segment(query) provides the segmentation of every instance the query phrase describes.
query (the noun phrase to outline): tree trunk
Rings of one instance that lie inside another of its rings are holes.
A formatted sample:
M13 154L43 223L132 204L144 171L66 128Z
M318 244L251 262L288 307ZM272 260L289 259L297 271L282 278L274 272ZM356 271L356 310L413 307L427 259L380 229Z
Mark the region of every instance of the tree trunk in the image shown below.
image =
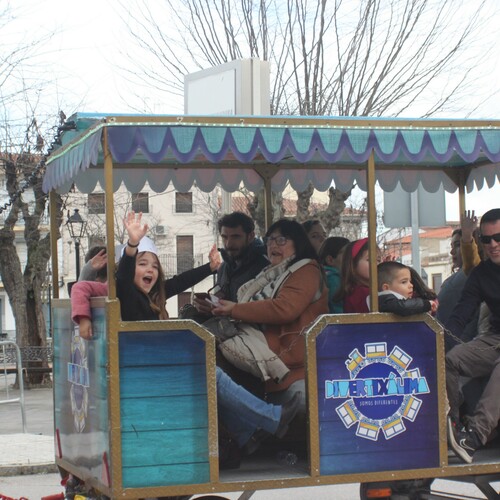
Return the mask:
M266 232L265 203L265 197L264 188L254 195L252 201L246 204L251 216L254 220L260 235L263 236ZM272 222L278 220L284 216L283 197L282 193L272 191Z
M5 172L9 196L11 200L10 208L0 232L0 274L13 312L16 328L16 343L26 353L29 348L46 347L46 326L42 304L42 288L50 255L50 240L48 234L40 235L40 223L46 211L47 197L42 191L40 179L35 178L31 186L33 194L29 203L23 200L18 182L18 175L33 169L37 159L30 155L18 156L16 163L5 159ZM20 218L24 223L24 240L26 247L26 263L23 271L16 244L16 235L23 226L19 222ZM43 383L46 376L41 372L29 372L25 383L29 385ZM48 361L45 356L42 361L24 360L23 367L47 367ZM60 226L62 218L62 203L59 197L57 219Z

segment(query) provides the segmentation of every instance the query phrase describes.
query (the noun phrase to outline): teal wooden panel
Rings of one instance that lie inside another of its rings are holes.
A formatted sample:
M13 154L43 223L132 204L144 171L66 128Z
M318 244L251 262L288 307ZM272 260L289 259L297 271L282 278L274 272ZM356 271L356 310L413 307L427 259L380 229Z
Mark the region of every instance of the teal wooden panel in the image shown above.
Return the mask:
M207 462L208 450L208 438L206 429L185 429L183 430L155 431L137 432L126 432L122 430L122 467L153 466L159 466L171 464Z
M152 398L121 399L121 427L123 432L128 431L135 431L139 432L149 430L183 429L201 427L207 427L208 423L208 412L207 399L205 395L194 396L189 395L185 396L159 397Z
M166 465L150 467L131 467L123 470L122 483L125 488L133 488L163 486L177 485L182 484L197 484L208 483L210 478L209 473L209 467L208 463L197 463L193 464L184 464Z
M122 398L138 398L152 396L165 396L194 394L206 394L206 374L204 365L180 365L178 366L149 366L133 368L126 368L122 367L120 370L120 389Z
M189 330L151 332L119 332L120 393L122 460L122 475L124 487L136 487L199 483L209 481L208 421L205 343Z
M188 330L171 330L173 331L141 332L120 332L119 337L120 363L120 367L135 366L143 364L151 365L158 364L194 364L205 363L205 342Z

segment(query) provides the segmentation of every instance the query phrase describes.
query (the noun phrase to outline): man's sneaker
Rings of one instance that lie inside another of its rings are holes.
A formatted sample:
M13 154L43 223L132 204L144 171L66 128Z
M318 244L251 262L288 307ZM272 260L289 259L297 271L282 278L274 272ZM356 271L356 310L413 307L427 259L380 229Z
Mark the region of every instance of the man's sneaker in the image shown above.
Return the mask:
M453 421L448 416L448 438L449 446L458 457L466 463L472 463L474 452L482 445L476 434L473 430L468 430L464 428L459 431L457 431Z

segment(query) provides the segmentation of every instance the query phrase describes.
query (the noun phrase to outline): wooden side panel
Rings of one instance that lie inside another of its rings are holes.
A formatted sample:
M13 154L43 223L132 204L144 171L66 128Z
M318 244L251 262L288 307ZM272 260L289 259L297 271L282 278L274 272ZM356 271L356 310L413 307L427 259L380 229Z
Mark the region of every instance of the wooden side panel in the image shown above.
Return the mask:
M167 331L119 332L120 379L120 403L122 439L122 483L124 488L131 488L203 483L209 481L208 422L207 389L204 342L190 331L182 330Z
M104 454L109 455L109 428L107 362L107 339L104 307L92 308L94 337L89 342L79 337L78 327L72 323L70 304L68 300L59 300L53 310L54 338L54 414L56 433L56 456L75 467L82 478L99 481L103 476L106 465L102 463Z

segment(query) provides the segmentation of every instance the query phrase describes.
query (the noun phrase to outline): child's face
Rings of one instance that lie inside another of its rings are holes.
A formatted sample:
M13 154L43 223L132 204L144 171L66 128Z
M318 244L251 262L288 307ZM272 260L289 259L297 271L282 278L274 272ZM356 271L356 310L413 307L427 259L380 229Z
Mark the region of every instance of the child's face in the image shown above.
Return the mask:
M398 293L406 298L411 298L413 294L413 285L411 281L411 274L409 269L400 269L396 274L394 278L391 283L385 284L385 289Z
M359 280L369 284L370 276L369 255L369 251L365 250L362 254L358 262L357 262L355 270Z
M150 292L158 279L159 273L159 263L156 255L150 252L143 252L138 255L136 259L136 264L134 280L134 284L142 291L146 294Z
M321 247L327 236L326 231L321 223L315 223L311 228L310 232L308 233L308 237L311 243L318 253Z

